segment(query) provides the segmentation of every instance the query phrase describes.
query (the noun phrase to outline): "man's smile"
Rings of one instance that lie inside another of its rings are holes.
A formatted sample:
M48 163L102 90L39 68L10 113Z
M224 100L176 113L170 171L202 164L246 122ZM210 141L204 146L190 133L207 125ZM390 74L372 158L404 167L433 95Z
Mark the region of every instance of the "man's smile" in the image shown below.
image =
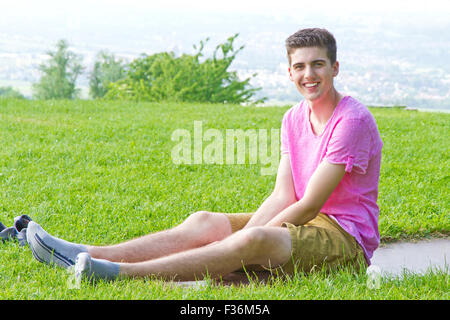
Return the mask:
M315 87L320 83L318 82L310 82L302 84L307 88Z

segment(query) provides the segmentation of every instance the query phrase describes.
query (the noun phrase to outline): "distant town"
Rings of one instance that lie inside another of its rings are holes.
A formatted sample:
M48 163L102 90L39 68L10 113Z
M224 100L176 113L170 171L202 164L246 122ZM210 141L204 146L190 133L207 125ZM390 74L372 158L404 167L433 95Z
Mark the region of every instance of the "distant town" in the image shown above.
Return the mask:
M269 105L287 105L302 99L288 78L284 39L298 28L298 24L277 22L266 23L255 17L241 26L236 23L233 27L209 30L194 28L188 32L175 24L166 26L167 30L163 32L152 25L142 25L135 30L126 31L112 28L109 33L97 26L90 26L95 32L90 33L85 31L89 26L72 26L72 33L65 34L54 31L42 32L34 32L24 29L7 29L5 25L0 25L0 86L11 86L18 90L28 98L32 97L31 85L40 79L38 65L48 58L46 51L53 50L57 39L66 38L69 42L73 51L83 56L83 63L86 68L84 73L78 80L82 98L88 98L88 75L91 70L97 53L101 50L106 50L129 62L143 53L150 54L163 51L172 51L177 54L194 52L193 45L209 37L207 47L210 53L216 45L235 33L240 32L237 43L246 46L238 55L232 66L243 79L257 73L251 82L253 86L262 88L257 97L265 96ZM340 73L335 81L337 89L342 92L356 97L370 106L404 106L412 108L450 110L450 65L448 61L450 49L450 35L442 30L449 30L450 23L444 21L432 26L425 26L411 30L395 24L388 29L384 29L376 22L357 19L351 23L355 28L350 29L350 23L336 22L332 30L338 41L338 59L340 63ZM314 23L306 20L304 25Z

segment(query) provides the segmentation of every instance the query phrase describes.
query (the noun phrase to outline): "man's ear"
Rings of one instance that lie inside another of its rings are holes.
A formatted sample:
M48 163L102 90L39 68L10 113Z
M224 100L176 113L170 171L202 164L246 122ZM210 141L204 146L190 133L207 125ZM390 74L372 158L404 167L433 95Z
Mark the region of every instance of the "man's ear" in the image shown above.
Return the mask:
M291 81L294 81L293 78L291 71L291 68L289 67L288 66L289 78Z
M336 77L338 75L339 71L339 63L337 60L333 65L333 77Z

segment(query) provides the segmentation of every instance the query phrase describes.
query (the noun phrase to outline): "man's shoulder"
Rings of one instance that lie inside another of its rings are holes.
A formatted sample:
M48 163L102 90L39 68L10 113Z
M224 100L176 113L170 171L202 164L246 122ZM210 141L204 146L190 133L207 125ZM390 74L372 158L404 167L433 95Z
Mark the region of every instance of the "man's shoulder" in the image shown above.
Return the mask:
M343 104L340 110L339 116L340 120L351 120L360 121L368 123L374 122L374 118L368 107L358 100L350 96L343 97Z
M286 111L283 116L283 120L286 121L292 120L295 117L297 119L303 115L303 113L302 111L304 107L304 102L303 100L295 104Z
M362 103L356 99L351 97L348 97L345 102L341 109L341 111L336 120L336 122L343 126L350 126L358 127L359 132L369 132L371 135L373 140L377 142L377 146L382 146L382 142L376 122L375 118L367 107Z

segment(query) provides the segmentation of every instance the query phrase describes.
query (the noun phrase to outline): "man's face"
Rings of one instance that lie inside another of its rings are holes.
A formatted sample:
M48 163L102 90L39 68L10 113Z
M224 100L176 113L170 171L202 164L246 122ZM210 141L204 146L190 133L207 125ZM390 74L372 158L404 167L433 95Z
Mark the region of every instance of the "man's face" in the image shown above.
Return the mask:
M299 92L309 101L315 101L319 100L327 95L333 87L333 78L339 73L339 65L337 61L332 65L327 55L327 49L318 47L305 47L303 48L298 48L290 55L291 59L291 64L289 68L289 76L291 81L293 81Z

